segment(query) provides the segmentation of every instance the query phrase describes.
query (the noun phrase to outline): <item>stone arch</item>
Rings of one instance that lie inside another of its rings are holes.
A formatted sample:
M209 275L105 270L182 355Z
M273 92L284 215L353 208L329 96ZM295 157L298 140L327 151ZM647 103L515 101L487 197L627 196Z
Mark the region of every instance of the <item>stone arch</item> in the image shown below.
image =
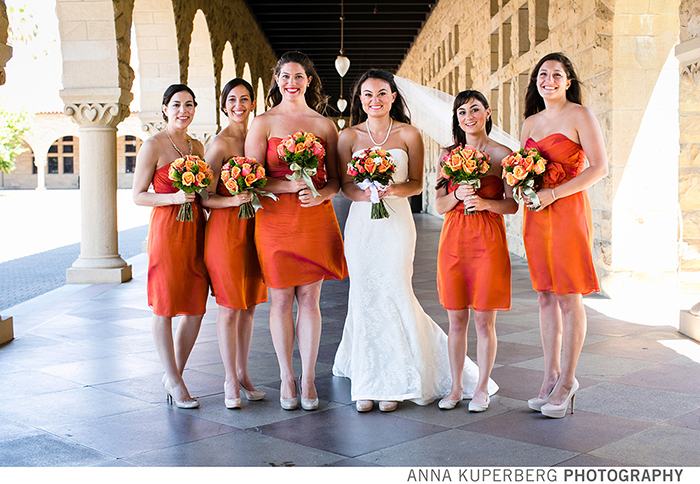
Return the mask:
M257 99L256 112L255 114L258 115L264 113L266 109L266 105L265 100L266 92L262 78L258 78L256 98Z
M180 82L180 66L178 50L176 22L171 0L134 0L133 20L136 42L138 47L139 76L141 96L141 108L139 116L143 124L142 128L150 134L154 134L165 125L161 116L162 94L169 85Z
M237 77L236 72L236 63L231 44L228 40L225 45L222 57L222 68L220 78L220 87L222 87L225 83L234 78Z
M218 131L219 117L219 111L217 107L217 83L215 79L214 62L209 30L206 18L202 11L198 10L194 17L191 42L189 48L189 57L187 79L187 84L195 92L198 105L194 121L189 130L198 137L201 141L205 142Z

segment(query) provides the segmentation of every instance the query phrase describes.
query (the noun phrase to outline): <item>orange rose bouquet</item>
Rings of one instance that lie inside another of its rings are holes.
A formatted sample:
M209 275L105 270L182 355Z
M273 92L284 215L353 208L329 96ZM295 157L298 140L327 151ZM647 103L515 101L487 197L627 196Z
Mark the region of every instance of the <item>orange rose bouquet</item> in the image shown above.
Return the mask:
M354 182L360 189L364 190L370 188L371 192L370 199L372 203L371 212L371 219L379 219L388 218L389 214L383 200L379 199L378 191L386 189L391 181L396 168L392 155L376 145L375 147L364 150L360 153L354 156L348 164L347 174L353 177Z
M280 159L284 160L293 173L290 175L286 175L286 179L292 180L303 179L311 191L314 198L320 196L313 183L311 177L316 174L319 164L319 159L325 155L325 149L316 136L310 133L300 131L285 137L277 147L277 153Z
M244 191L251 191L251 200L241 205L239 209L239 218L247 219L254 217L256 211L262 207L258 195L268 196L277 201L277 197L273 194L260 189L266 184L267 180L264 167L253 158L243 157L233 157L224 163L222 167L220 176L221 180L224 185L232 195L237 195Z
M489 155L466 144L464 147L458 146L445 155L441 162L442 174L443 179L453 184L467 184L471 185L476 189L480 188L480 180L489 170L491 166ZM474 214L475 210L468 210L465 205L465 214Z
M542 157L537 150L533 148L529 148L514 152L502 160L501 164L503 168L503 177L508 185L514 188L513 195L516 202L519 204L523 194L532 200L535 209L541 204L535 192L535 179L544 173L547 168L547 160Z
M199 193L203 198L208 199L208 194L206 187L210 185L213 180L213 173L209 165L197 156L192 155L188 155L171 162L168 174L169 179L173 181L172 186L187 193ZM191 201L182 204L178 213L177 220L183 222L189 222L193 221L192 205Z

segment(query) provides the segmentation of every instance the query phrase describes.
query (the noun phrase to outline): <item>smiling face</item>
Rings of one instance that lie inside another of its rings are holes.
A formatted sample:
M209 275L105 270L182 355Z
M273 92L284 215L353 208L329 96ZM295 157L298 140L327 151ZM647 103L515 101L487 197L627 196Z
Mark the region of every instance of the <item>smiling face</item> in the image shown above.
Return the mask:
M548 60L542 64L537 75L537 88L540 95L544 99L550 99L557 98L561 96L566 96L566 91L571 84L571 80L567 77L565 68L561 62L554 60Z
M193 120L195 112L195 105L191 94L186 91L180 91L173 95L167 105L162 105L162 110L167 119L168 125L172 126L179 129L185 129L190 125Z
M391 87L389 83L381 79L374 78L370 78L363 82L360 91L360 97L363 110L370 117L377 117L389 114L393 103L396 98L396 93L391 91Z
M255 101L252 101L250 93L244 85L237 85L228 92L225 107L225 112L229 119L236 122L247 123L250 113L254 110L256 105Z
M307 76L304 67L300 64L292 62L288 62L280 67L279 74L274 77L278 85L283 98L289 100L294 100L304 96L306 89L313 78Z
M458 107L456 113L459 126L466 134L474 134L486 129L486 123L491 113L491 108L485 108L481 102L473 98L468 100L462 105Z

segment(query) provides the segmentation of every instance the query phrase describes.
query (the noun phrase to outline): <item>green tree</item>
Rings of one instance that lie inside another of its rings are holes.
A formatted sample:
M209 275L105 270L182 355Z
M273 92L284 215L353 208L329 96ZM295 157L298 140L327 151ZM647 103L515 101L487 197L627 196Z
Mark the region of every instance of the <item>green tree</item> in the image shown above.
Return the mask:
M30 129L26 111L10 111L0 108L0 171L7 173L15 169L14 159L27 149L23 147L22 138Z

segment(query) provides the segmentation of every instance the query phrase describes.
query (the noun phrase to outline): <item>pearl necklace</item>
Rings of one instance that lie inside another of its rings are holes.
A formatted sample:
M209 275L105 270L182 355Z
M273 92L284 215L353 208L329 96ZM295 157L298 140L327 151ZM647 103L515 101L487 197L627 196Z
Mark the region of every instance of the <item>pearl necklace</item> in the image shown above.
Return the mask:
M385 138L382 142L383 143L378 143L373 139L368 120L367 119L366 125L369 137L372 142L375 146L381 146L386 143L390 135L392 129L393 123L393 118L391 118L390 125Z
M179 149L174 142L170 136L166 127L165 131L167 136L171 143L173 147L182 158L186 157L185 156ZM189 151L188 155L192 155L193 149L193 148L190 140L188 136L187 140Z

